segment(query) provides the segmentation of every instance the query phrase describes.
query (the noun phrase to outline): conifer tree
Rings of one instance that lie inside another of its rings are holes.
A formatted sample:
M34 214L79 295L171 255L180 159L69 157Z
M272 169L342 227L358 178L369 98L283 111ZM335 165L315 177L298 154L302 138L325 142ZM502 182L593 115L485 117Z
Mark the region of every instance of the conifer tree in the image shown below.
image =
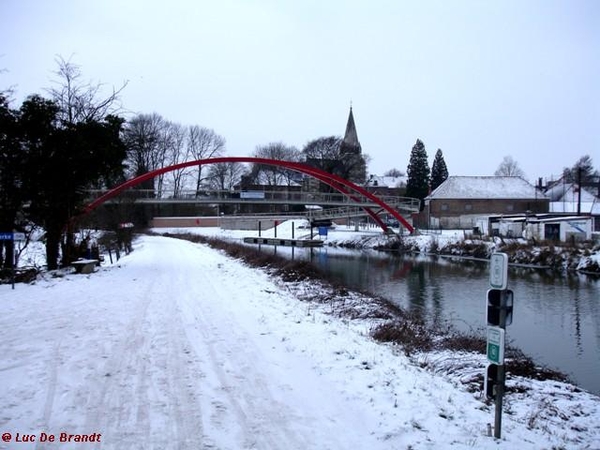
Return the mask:
M438 149L435 156L432 166L431 173L431 190L434 190L445 181L448 177L448 172L447 168L441 149Z
M418 139L412 149L409 164L407 168L407 184L406 195L409 197L418 198L422 200L428 195L430 184L430 171L425 147L423 143L420 139ZM421 210L424 205L421 201Z

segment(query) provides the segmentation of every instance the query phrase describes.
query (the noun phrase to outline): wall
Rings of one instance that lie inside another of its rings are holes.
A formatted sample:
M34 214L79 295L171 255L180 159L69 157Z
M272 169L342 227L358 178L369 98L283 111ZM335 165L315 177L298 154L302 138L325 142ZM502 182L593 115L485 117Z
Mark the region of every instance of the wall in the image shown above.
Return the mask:
M150 227L157 228L167 228L171 227L175 228L180 227L219 227L219 217L214 216L212 217L154 217L150 222Z
M544 213L548 212L549 204L549 200L543 199L520 200L516 199L498 200L499 199L489 200L482 199L454 200L443 199L445 200L430 200L429 204L423 213L428 214L428 222L431 224L435 223L444 228L468 229L478 225L476 220L484 215L509 214L524 213L528 211L532 213Z

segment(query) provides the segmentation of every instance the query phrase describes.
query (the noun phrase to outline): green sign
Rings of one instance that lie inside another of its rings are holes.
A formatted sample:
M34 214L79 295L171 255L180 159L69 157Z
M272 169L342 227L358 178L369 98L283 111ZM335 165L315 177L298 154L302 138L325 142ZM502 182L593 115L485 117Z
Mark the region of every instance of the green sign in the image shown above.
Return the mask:
M499 365L503 365L504 363L505 331L505 330L499 327L488 327L487 332L487 359L492 363Z

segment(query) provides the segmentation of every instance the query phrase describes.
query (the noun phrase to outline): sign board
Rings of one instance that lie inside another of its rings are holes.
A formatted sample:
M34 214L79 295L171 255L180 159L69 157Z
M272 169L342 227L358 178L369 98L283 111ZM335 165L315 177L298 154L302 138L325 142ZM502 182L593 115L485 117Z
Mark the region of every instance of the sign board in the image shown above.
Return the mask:
M497 252L492 254L490 260L490 284L493 289L498 289L503 290L507 288L508 262L508 255L504 253Z
M265 199L265 195L264 191L242 191L240 194L240 198L245 199Z
M0 232L0 240L8 240L21 241L25 240L25 234L21 232Z
M497 327L488 327L487 332L487 359L492 363L499 365L503 365L504 363L505 331L505 330L501 328Z

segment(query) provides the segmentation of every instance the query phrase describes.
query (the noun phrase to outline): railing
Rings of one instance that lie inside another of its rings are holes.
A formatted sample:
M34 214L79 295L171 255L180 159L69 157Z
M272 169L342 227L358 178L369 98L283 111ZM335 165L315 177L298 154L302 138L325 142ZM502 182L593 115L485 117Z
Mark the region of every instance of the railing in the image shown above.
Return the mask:
M341 193L307 192L301 191L273 191L269 190L263 191L254 190L242 191L216 190L205 190L201 191L187 190L177 192L165 191L158 195L156 191L151 189L132 189L122 193L112 201L127 200L143 203L269 203L339 206L349 206L378 208L378 205L371 200L358 194L353 194L357 201ZM419 199L391 196L379 196L378 198L400 212L417 212L419 208ZM106 192L102 190L89 190L90 198L97 198Z

